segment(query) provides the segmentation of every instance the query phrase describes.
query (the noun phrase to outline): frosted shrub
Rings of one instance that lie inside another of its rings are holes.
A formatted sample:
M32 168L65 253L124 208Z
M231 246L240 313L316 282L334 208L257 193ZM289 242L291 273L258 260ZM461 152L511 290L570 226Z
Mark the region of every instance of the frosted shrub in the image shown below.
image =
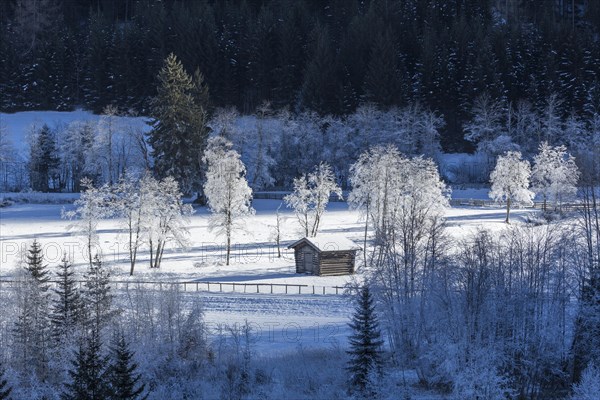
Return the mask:
M578 384L574 385L572 399L575 400L597 400L600 396L600 369L593 364L590 364L584 371L582 375L581 380Z

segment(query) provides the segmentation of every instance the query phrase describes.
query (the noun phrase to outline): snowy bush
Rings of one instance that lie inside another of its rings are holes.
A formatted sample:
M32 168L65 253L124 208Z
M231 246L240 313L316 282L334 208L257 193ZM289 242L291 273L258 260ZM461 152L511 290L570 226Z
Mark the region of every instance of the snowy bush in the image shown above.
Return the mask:
M453 378L453 394L458 398L468 400L486 399L489 400L502 400L507 398L508 379L500 374L495 357L496 352L494 349L484 348L471 355L471 359L462 368L458 370Z
M590 364L583 372L580 382L573 386L573 394L571 398L574 400L597 400L600 396L600 369L593 364Z

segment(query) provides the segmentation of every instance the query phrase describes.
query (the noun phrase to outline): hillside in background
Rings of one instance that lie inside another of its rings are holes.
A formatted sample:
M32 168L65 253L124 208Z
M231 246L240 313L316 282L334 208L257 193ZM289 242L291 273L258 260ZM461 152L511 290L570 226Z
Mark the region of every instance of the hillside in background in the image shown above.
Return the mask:
M446 122L440 133L444 150L461 151L473 149L463 138L463 127L470 118L475 99L485 92L507 106L524 100L536 108L543 108L551 94L560 99L558 111L564 119L572 114L583 117L598 108L600 65L600 2L585 0L562 1L508 0L409 0L405 1L311 0L252 1L140 0L9 0L0 2L0 110L6 112L29 110L70 110L82 107L98 113L109 104L147 116L150 98L156 94L156 76L169 52L176 54L190 74L198 69L205 77L213 107L234 106L243 114L252 114L263 101L270 101L275 109L289 108L293 112L312 110L319 114L346 115L367 101L385 109L418 103L440 114Z

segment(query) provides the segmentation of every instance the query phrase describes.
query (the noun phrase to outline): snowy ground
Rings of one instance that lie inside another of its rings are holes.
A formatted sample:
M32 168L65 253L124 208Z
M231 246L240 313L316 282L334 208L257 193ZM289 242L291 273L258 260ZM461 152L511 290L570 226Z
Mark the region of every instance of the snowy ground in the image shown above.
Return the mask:
M232 285L223 289L225 293L195 292L195 283L187 286L189 296L203 296L206 320L216 333L220 324L251 323L257 339L257 352L299 347L328 347L344 344L348 332L347 321L353 307L341 289L336 296L331 289L361 280L361 272L353 276L323 277L295 274L293 253L284 247L299 237L294 215L286 210L283 231L282 257L278 258L272 239L272 232L279 200L255 200L256 215L247 219L247 230L235 235L231 266L224 266L223 240L208 231L208 213L205 208L197 208L189 223L191 245L187 250L167 249L160 271L148 269L148 253L143 250L139 257L134 277L129 277L126 249L121 243L119 220L108 220L100 222L99 231L100 245L106 261L110 263L115 281L181 282L186 281L307 285L299 296L292 287L288 295L282 294L283 287L275 286L275 294L271 295L267 284L256 294L255 287L249 286L249 293L231 293ZM41 242L47 262L52 266L58 263L66 251L81 271L87 266L84 247L78 238L66 231L70 222L60 218L61 210L73 206L56 204L17 204L0 209L0 278L10 279L16 271L20 254L34 238ZM447 218L450 234L457 238L482 228L501 229L506 228L504 211L501 207L471 208L450 208ZM349 210L346 203L331 203L322 225L322 234L342 234L361 243L363 228L358 212ZM522 220L532 211L526 210L515 210L512 215L514 222ZM327 290L327 295L319 294L324 286ZM213 284L211 291L217 290L218 284ZM317 294L310 293L313 285ZM236 291L243 291L239 284Z
M166 250L160 271L148 269L149 253L143 249L139 255L134 280L192 281L241 282L330 286L343 285L355 278L350 276L334 277L317 277L306 275L295 275L294 270L293 251L286 249L286 245L299 238L298 226L291 211L283 209L284 218L282 252L282 257L277 259L277 250L273 240L276 208L280 205L280 200L255 200L256 215L247 219L245 231L234 234L231 266L224 266L224 241L207 230L209 214L205 208L197 208L195 213L190 219L189 227L191 243L189 248L182 250L171 247ZM0 209L0 275L7 278L15 271L20 252L36 237L42 244L48 264L58 263L65 251L82 269L86 264L86 252L81 239L68 231L71 221L61 219L61 209L72 210L72 205L52 204L16 204ZM490 229L504 229L505 210L501 207L456 207L448 210L447 219L450 233L458 238L483 227ZM128 272L127 250L124 244L125 238L120 232L120 220L112 219L99 222L100 250L113 269L113 275L121 279L129 279ZM349 210L345 202L330 203L321 228L323 234L343 234L361 245L364 228L358 212ZM524 219L532 210L513 210L510 218L517 222Z

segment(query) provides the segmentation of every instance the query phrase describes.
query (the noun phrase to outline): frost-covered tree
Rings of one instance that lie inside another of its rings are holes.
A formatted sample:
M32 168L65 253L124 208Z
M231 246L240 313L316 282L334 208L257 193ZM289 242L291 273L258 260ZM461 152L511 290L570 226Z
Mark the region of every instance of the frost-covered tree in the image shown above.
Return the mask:
M342 197L342 192L336 181L330 166L326 163L320 163L312 172L299 178L294 179L294 188L293 192L284 198L287 206L294 209L299 223L306 237L313 237L317 235L320 223L324 214L331 195L334 194L340 198Z
M95 124L91 122L74 121L61 131L61 138L59 148L61 163L61 174L65 189L75 192L79 192L81 188L80 183L85 176L93 177L98 173L97 166L91 164L89 155L93 153L92 149L95 133Z
M34 240L27 252L25 269L31 276L42 292L46 292L49 287L48 283L50 280L50 273L48 269L48 265L44 263L42 247L38 241Z
M95 139L93 152L97 155L98 160L102 166L104 181L110 185L118 181L118 177L119 171L116 167L117 163L117 158L115 153L118 131L121 129L117 115L118 111L115 106L109 105L104 109L97 126L97 133Z
M385 327L389 334L392 353L401 358L413 351L411 343L417 340L415 332L402 328L405 323L413 324L418 318L418 296L425 296L429 274L435 269L442 258L441 251L443 241L444 213L448 205L449 190L440 178L434 161L420 157L408 158L401 154L395 146L384 146L376 146L362 154L351 168L352 191L349 196L351 206L360 210L365 218L365 246L371 228L374 247L370 255L365 254L365 260L374 290L382 304Z
M543 207L546 211L547 200L554 202L556 208L560 208L561 203L565 200L574 197L577 191L577 184L579 176L579 171L575 162L575 158L568 153L564 145L552 147L546 142L542 142L539 147L539 152L534 158L534 163L531 176L532 188L536 193L542 197L544 203Z
M251 206L252 192L245 177L245 167L241 161L239 153L232 149L232 143L221 137L212 137L209 142L204 158L208 168L206 174L206 182L204 186L204 192L207 198L209 207L212 213L209 228L226 237L226 265L229 265L231 244L231 238L234 231L242 227L243 218L253 214L254 210Z
M86 189L81 193L80 198L74 202L75 210L66 211L64 208L61 212L61 217L65 219L75 220L72 224L68 225L67 229L72 231L76 234L84 237L88 261L91 268L93 260L94 248L99 244L97 230L99 221L104 218L108 217L112 211L109 206L111 203L111 196L110 189L107 185L96 189L90 179L82 179L81 186Z
M361 155L356 163L350 169L352 189L349 198L350 205L365 213L365 244L369 225L374 229L376 246L385 246L387 241L394 242L392 234L401 232L398 228L405 229L420 238L428 228L431 221L438 218L448 205L448 190L440 178L435 162L419 157L411 159L404 157L395 146L375 146Z
M432 111L421 111L418 121L418 132L416 136L417 144L416 142L417 154L421 154L427 157L434 158L441 152L441 148L439 140L439 130L444 127L445 123L443 117Z
M84 287L81 295L86 329L90 332L97 332L99 335L105 327L109 324L116 312L113 306L113 296L111 292L110 279L110 273L97 254L88 270L84 275Z
M529 102L523 100L518 102L507 120L508 135L525 153L530 154L534 152L538 142L539 123L538 116Z
M114 199L113 206L115 210L115 214L122 218L122 223L127 239L128 254L130 263L130 275L133 275L139 249L142 245L145 238L147 228L152 220L151 211L151 201L154 197L152 181L155 180L147 173L141 180L137 181L133 175L126 175L122 177L118 184L113 187Z
M58 185L58 174L59 160L55 134L46 124L39 131L34 131L30 140L29 170L31 189L38 191L46 192L52 189L56 189Z
M599 193L596 181L592 179L583 186L581 192L581 209L578 228L575 234L582 239L581 258L574 260L576 264L583 266L579 280L578 312L575 321L571 352L572 356L572 368L573 382L579 382L584 371L592 362L596 366L600 364L600 236L600 210Z
M503 133L504 129L502 121L503 115L503 109L502 104L492 98L487 93L478 97L475 101L472 112L473 116L472 120L465 125L465 139L477 144L478 149L485 151L491 142Z
M540 123L539 138L540 143L544 141L549 143L554 144L563 138L563 124L561 118L561 109L563 102L555 92L546 99L546 103L539 118Z
M535 194L529 189L530 183L531 170L529 162L521 159L521 153L511 151L502 156L498 157L495 169L492 172L490 177L491 189L489 193L489 197L498 202L506 202L506 218L505 222L509 223L510 210L512 205L523 205L528 206L533 204L532 200Z
M282 204L282 202L278 207L276 211L276 222L273 227L271 237L275 242L277 250L277 257L281 259L281 247L280 245L282 237L282 226L283 218L280 211Z
M374 299L369 289L368 285L364 285L360 290L358 294L356 308L349 325L352 330L349 340L350 349L347 351L350 357L347 369L350 374L349 382L352 388L366 394L374 389L374 387L369 387L373 378L382 375L382 348L383 342L375 309Z
M38 241L34 241L28 250L26 256L25 263L18 300L17 315L13 331L15 335L17 360L22 368L32 368L41 379L46 379L48 371L49 352L51 346L50 303L49 282L50 278L48 268L44 261L42 248Z
M265 102L257 109L256 130L256 134L255 143L248 144L254 149L253 154L253 162L250 186L255 189L263 189L273 185L274 180L269 169L274 165L274 160L271 156L271 147L273 143L273 133L267 124L267 119L272 113L270 102Z
M297 219L303 231L304 235L308 237L313 227L312 216L313 210L311 205L312 203L312 192L310 188L308 178L306 174L305 174L300 177L293 180L293 193L284 198L287 206L294 209Z
M68 338L72 337L75 328L82 318L83 305L81 301L78 285L74 278L75 273L71 261L70 263L65 254L57 269L56 276L56 285L53 291L55 295L52 300L50 307L50 318L52 325L52 335L55 343L62 343L66 342Z
M219 108L215 110L211 119L209 125L213 133L226 139L233 143L238 134L238 130L236 124L239 117L239 114L235 107L229 107L227 108Z
M14 160L14 147L12 141L11 141L8 133L8 129L4 122L0 121L0 162L6 162Z
M188 218L194 211L191 205L183 203L182 194L177 183L173 177L166 177L160 181L148 176L140 182L140 195L146 199L145 205L142 209L143 215L143 229L150 253L150 268L159 268L161 263L165 248L170 242L182 247L187 246L189 232L187 228Z
M566 119L560 142L575 151L578 149L583 149L589 145L589 137L585 121L577 115L573 113Z
M593 364L590 364L583 372L580 382L573 386L573 394L571 398L573 400L596 400L600 394L600 369Z

